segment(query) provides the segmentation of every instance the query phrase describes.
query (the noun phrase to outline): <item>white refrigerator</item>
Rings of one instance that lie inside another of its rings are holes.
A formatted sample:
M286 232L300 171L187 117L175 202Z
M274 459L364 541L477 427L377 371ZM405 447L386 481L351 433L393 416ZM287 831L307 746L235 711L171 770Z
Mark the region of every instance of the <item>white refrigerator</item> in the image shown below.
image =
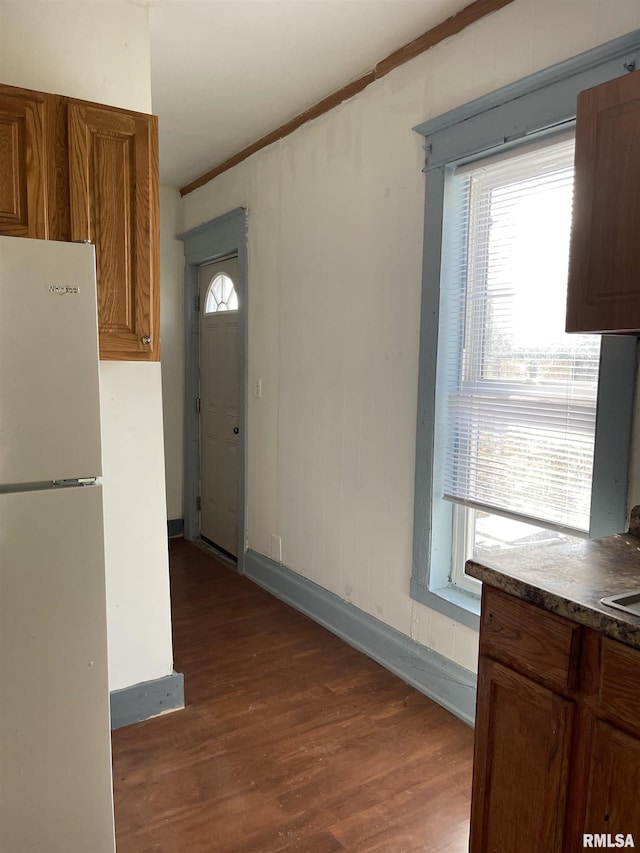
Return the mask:
M97 314L94 248L90 245L0 236L0 852L5 853L112 853L115 849L112 789L104 554Z

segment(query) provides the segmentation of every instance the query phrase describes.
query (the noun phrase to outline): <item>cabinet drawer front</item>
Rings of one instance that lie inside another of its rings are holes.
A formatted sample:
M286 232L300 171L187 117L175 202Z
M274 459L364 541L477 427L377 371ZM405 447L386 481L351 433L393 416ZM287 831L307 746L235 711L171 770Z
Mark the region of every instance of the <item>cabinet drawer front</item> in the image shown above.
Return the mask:
M481 628L481 653L500 661L550 687L565 690L572 690L577 684L577 670L581 632L580 626L485 585L483 593Z
M640 652L608 638L602 638L601 676L599 696L600 710L603 715L632 729L636 734L640 735L640 680L637 675L640 671Z

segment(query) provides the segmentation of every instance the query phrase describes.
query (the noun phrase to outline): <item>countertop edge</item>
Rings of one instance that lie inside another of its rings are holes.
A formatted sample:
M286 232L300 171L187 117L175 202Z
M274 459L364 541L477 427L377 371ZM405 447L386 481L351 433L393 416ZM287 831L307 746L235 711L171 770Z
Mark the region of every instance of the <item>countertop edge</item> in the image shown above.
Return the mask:
M523 600L548 612L567 618L580 625L595 630L612 639L640 650L640 619L612 609L608 611L597 609L592 605L573 600L551 590L542 588L498 569L487 566L470 559L465 566L465 573L492 587Z

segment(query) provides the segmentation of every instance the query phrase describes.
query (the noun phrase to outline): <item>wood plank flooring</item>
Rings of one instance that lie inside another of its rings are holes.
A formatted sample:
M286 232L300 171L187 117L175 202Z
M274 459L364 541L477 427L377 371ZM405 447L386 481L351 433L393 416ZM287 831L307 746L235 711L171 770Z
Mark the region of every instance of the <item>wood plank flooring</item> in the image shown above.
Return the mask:
M175 666L185 677L186 709L113 732L113 749L117 853L269 853L273 851L401 853L420 851L459 853L467 851L473 732L466 725L321 627L182 539L171 541L171 573Z

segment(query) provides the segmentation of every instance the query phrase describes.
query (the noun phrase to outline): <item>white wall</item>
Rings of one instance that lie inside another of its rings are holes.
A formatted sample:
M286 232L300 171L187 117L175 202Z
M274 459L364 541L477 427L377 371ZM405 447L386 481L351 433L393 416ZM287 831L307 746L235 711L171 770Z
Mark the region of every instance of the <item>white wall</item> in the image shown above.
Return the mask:
M162 384L164 405L164 441L165 451L167 515L169 519L181 519L183 515L183 406L184 384L183 335L183 291L184 263L183 244L175 235L181 232L180 218L181 212L179 191L170 187L161 187L160 198L161 268L161 348Z
M105 535L110 686L112 690L161 677L171 672L173 661L171 635L162 418L161 365L130 362L102 361L100 370L103 438Z
M256 155L183 199L185 230L242 205L249 209L249 388L259 375L263 380L263 398L249 397L249 546L270 556L272 534L281 535L284 564L469 669L476 668L477 634L410 599L418 344L424 191L422 139L410 130L419 123L492 90L640 26L640 4L635 0L518 0L405 65L338 108Z
M166 675L172 671L172 655L165 510L161 378L160 363L101 362L104 476L105 529L110 685L112 690ZM43 0L0 0L0 82L62 94L147 112L151 109L148 8L123 0Z
M125 0L0 0L4 23L0 32L0 65L3 83L74 97L146 112L151 112L150 57L148 8Z

